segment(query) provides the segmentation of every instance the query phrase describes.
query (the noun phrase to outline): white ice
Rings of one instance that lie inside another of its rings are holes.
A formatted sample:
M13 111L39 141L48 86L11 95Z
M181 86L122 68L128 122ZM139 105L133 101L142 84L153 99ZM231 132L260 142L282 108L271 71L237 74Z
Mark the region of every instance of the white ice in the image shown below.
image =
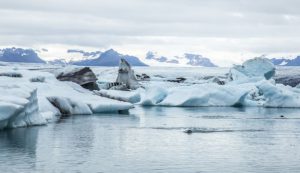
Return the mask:
M16 77L0 76L0 90L1 94L0 99L0 128L7 128L33 125L44 124L50 121L55 121L62 113L71 114L88 114L108 112L115 112L127 110L133 107L132 103L123 102L106 98L96 95L92 92L83 88L77 84L70 82L62 82L57 80L54 74L37 70L32 70L22 69L22 66L15 67L10 65L0 67L0 73L8 72L14 72L22 74L22 77Z
M16 127L43 124L57 119L62 113L69 114L90 114L108 112L116 112L130 109L135 104L157 106L180 106L184 107L191 106L249 106L272 107L287 107L300 108L300 87L291 87L278 84L270 77L274 74L274 66L267 61L260 59L255 59L244 63L242 66L236 66L230 69L226 68L182 68L134 67L136 74L146 74L150 76L150 81L139 81L142 87L137 90L127 91L122 91L102 90L98 92L94 92L87 90L72 82L63 82L56 80L55 75L47 72L59 67L55 66L31 64L17 64L5 63L0 68L0 73L13 72L22 74L22 77L16 77L0 76L0 128ZM114 82L118 73L118 68L112 68L92 67L99 80L98 83ZM288 74L295 75L300 75L300 70L294 68L276 67L276 75L279 76ZM214 76L225 81L225 85L219 85L211 80ZM169 82L179 77L187 78L183 83Z
M195 106L251 106L274 107L300 107L300 98L299 100L300 89L282 85L280 84L275 84L274 80L270 78L275 74L275 67L268 60L257 58L246 62L241 66L235 66L230 69L228 81L225 85L219 85L215 83L197 83L193 85L178 85L174 87L166 86L168 87L159 86L161 87L147 87L142 97L140 104L145 105L174 106L180 106L184 107Z

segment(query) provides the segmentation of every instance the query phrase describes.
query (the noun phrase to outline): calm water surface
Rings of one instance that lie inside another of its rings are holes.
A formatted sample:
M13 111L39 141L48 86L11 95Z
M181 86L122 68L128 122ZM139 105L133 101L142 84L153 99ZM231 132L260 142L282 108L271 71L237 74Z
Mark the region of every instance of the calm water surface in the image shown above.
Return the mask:
M300 172L300 109L275 109L253 108L242 109L234 108L194 108L136 107L127 115L108 114L104 115L80 116L75 116L64 118L58 123L43 126L8 130L0 132L0 172L65 172L100 172L123 173L174 172L178 173L191 172L268 172L272 173L281 172ZM187 129L191 129L193 133L189 134L183 132Z

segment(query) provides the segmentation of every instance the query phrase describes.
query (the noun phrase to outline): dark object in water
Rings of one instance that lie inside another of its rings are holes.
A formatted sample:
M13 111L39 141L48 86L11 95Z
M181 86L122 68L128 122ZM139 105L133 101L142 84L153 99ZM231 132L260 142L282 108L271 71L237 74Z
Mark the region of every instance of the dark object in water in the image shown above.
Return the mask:
M17 78L21 78L22 76L22 74L17 72L3 72L5 73L0 73L0 76L3 76Z
M190 129L183 131L188 134L190 134L194 132Z
M166 80L169 82L172 82L181 83L185 81L186 79L187 78L179 77L175 79Z
M280 115L280 118L285 118L285 116L284 115Z

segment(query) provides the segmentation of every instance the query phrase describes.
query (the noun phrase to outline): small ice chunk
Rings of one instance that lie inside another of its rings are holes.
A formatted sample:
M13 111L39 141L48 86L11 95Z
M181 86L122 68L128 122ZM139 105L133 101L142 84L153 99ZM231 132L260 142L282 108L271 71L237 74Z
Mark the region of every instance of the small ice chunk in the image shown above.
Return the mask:
M30 82L41 82L41 83L45 82L45 77L43 76L38 76L30 78Z

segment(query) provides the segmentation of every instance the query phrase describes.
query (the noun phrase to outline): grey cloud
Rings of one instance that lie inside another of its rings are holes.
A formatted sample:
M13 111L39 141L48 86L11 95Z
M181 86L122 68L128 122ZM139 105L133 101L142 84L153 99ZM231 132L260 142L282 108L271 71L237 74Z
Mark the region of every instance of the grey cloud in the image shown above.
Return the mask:
M182 44L201 45L216 51L251 51L255 53L266 52L300 52L296 45L300 37L300 9L299 11L300 1L296 0L202 0L91 0L66 0L62 1L54 0L28 0L24 1L16 0L0 1L0 42L1 46L16 44L26 45L47 44L61 44L98 47L132 44L143 44L147 45L156 44L180 44L180 40L184 40ZM174 41L163 41L169 38ZM203 39L207 42L199 42ZM221 42L217 39L226 40Z

